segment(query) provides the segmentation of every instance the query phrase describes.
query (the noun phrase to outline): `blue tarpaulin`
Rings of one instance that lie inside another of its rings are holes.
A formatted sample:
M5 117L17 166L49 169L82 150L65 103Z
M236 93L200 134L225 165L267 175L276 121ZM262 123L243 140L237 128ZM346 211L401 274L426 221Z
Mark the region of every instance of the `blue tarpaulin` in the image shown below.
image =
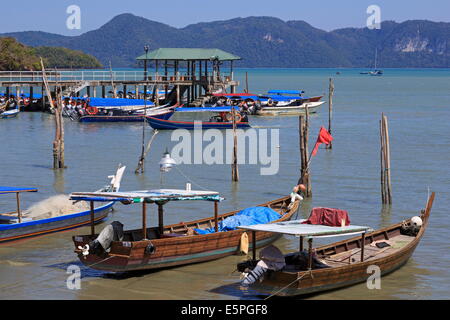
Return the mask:
M227 218L220 222L218 227L218 231L229 231L237 229L238 226L245 226L257 224L262 224L269 223L276 220L280 219L280 214L272 209L265 207L251 207L243 210L239 212L234 215ZM214 227L207 229L193 229L199 234L207 234L215 232L215 228Z
M138 106L143 105L152 106L153 104L152 102L143 100L144 99L131 99L111 98L90 98L89 101L89 105L93 107L113 107L134 106Z

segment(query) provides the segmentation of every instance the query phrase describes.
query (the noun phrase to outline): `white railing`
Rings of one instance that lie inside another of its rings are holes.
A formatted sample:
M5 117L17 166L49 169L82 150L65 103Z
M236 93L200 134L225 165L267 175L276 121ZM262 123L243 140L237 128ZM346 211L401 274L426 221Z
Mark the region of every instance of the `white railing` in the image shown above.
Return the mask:
M111 81L111 71L100 71L96 70L91 71L87 70L79 71L61 71L47 70L46 75L49 82L54 82L58 81L65 82L96 81ZM0 82L13 82L17 83L24 82L43 82L42 72L38 71L0 71ZM149 72L147 74L148 81L179 81L206 80L210 82L229 80L233 77L227 76L223 79L215 74L211 75L198 77L199 76L191 76L184 74L170 75L166 76ZM144 71L113 71L112 76L114 81L144 81Z

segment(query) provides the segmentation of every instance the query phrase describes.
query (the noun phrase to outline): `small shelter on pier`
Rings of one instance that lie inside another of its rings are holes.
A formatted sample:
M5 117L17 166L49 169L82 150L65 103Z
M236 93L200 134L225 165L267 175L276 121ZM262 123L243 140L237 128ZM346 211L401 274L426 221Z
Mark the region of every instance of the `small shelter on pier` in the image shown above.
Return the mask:
M239 83L233 79L233 62L242 58L219 49L191 48L159 48L136 58L144 63L144 81L153 86L153 98L157 93L160 86L164 91L164 102L176 101L178 103L201 104L204 96L217 92L224 92L228 87L233 94L236 87ZM221 67L225 61L229 66L229 72L224 72ZM152 68L154 72L149 72L148 67Z

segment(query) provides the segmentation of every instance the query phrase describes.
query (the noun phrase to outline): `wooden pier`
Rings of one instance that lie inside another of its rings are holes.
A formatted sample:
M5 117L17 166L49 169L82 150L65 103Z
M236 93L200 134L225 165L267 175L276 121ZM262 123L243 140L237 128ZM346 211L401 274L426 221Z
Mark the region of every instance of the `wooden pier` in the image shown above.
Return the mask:
M140 90L151 91L150 95L155 101L155 94L162 98L158 90L164 90L162 103L170 103L202 104L204 98L216 92L225 92L229 89L232 94L240 82L233 80L233 61L241 58L218 49L161 48L137 57L137 61L144 61L144 69L140 71L100 71L46 70L47 81L50 88L61 86L65 95L79 95L81 90L85 89L88 97L106 97L108 88L114 87L125 94L129 92L135 92L138 98L143 98L143 94L139 96ZM32 99L35 92L44 95L44 83L42 71L2 71L0 75L0 87L4 88L4 94L18 96L23 93L28 93ZM229 73L221 71L221 65L225 62L229 62Z

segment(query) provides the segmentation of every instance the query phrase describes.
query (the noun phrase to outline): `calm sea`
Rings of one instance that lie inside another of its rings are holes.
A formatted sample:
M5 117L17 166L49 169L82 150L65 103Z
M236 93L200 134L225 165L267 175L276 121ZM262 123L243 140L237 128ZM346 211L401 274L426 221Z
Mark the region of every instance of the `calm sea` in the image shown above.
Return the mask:
M248 71L249 91L260 93L273 89L304 89L307 95L319 95L327 93L329 77L334 77L335 88L332 133L334 138L332 150L319 149L311 164L313 197L302 204L300 215L306 218L313 206L335 207L348 210L353 224L366 225L376 228L394 223L418 214L425 204L429 189L437 193L428 229L411 259L404 267L382 279L381 290L368 290L365 284L315 296L310 299L449 299L450 261L449 239L450 171L450 69L386 69L382 78L359 74L360 69L239 69L234 72L237 79L244 83ZM219 191L226 199L219 206L221 212L252 206L288 194L299 177L298 117L250 117L251 124L258 129L279 129L279 174L260 176L260 165L240 165L240 182L232 184L230 165L182 165L161 177L158 163L166 147L170 149L178 142L171 141L171 132L159 132L146 161L145 175L134 175L141 147L142 124L82 124L65 119L67 170L52 171L52 141L55 132L52 115L40 113L21 113L16 119L0 120L1 147L0 152L0 185L38 187L39 193L22 195L23 208L55 194L95 190L104 185L120 162L128 167L122 183L122 190L146 189L164 187L184 188L186 182L191 182L193 187ZM244 295L234 284L239 281L239 274L235 272L235 264L245 258L238 255L210 262L132 276L115 276L81 267L73 250L72 235L89 233L89 227L0 246L0 299L254 299L252 295ZM382 111L387 115L390 129L393 200L392 206L383 207L380 198L379 129L378 124ZM165 223L174 223L212 215L212 204L184 202L166 205ZM119 220L128 228L140 228L140 208L118 204L106 224L97 226L98 231L110 221ZM328 116L326 103L310 121L310 151L321 125L327 126ZM82 272L81 290L71 290L66 287L67 267L72 264L80 265ZM274 243L286 252L297 248L297 239L284 237ZM2 195L0 199L0 211L14 210L15 197ZM149 219L151 224L156 224L156 208L150 208ZM152 134L149 126L146 130L147 138Z

